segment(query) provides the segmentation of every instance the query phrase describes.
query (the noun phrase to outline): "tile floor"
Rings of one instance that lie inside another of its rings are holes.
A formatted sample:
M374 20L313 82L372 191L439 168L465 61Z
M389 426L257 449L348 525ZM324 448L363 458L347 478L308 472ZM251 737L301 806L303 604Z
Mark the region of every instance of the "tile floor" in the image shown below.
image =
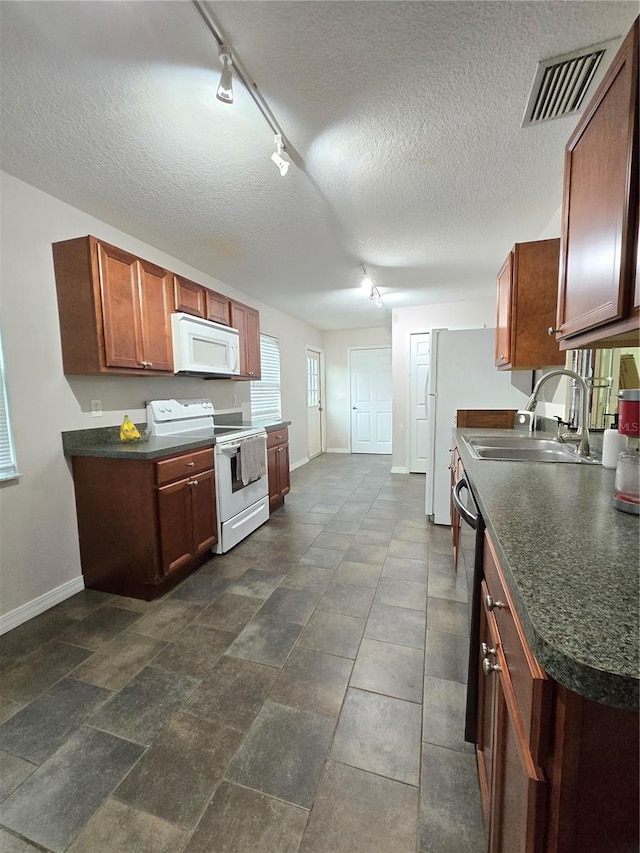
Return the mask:
M270 521L227 555L217 556L161 600L151 603L85 590L0 638L0 850L4 853L308 853L480 853L485 847L474 755L463 736L468 620L465 568L453 575L449 530L425 523L422 475L391 475L389 456L325 455L292 473L292 492Z

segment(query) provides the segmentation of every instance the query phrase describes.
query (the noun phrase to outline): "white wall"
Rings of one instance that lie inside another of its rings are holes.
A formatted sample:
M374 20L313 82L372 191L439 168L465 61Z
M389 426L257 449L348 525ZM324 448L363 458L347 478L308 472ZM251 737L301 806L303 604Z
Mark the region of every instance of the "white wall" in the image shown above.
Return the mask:
M495 327L496 317L496 306L495 297L468 301L427 305L415 308L399 308L393 310L392 324L393 358L392 366L394 395L393 410L393 440L392 465L394 469L402 471L407 470L410 438L409 430L410 352L410 335L434 328L465 329L463 328Z
M349 452L350 444L350 411L349 348L390 346L392 341L390 328L377 328L324 332L326 387L326 447L329 452ZM394 409L396 389L394 387Z
M51 247L52 242L92 234L261 310L261 330L280 339L283 393L283 418L291 421L291 459L293 466L307 457L306 394L298 391L306 387L306 344L322 346L322 334L317 330L269 307L167 255L6 174L0 173L1 220L0 319L9 399L20 479L0 484L0 619L18 608L23 608L66 584L68 590L80 581L80 565L71 469L62 452L61 431L117 425L126 412L134 421L145 421L145 400L173 396L210 398L219 411L239 408L249 414L249 383L226 380L206 381L182 377L64 377L63 372ZM95 420L90 413L90 399L102 399L104 417Z

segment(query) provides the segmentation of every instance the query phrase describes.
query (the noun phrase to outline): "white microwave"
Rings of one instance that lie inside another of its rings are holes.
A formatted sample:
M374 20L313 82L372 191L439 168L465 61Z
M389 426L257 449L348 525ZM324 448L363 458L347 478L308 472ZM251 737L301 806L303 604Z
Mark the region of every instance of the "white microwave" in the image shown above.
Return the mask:
M239 354L239 333L236 329L183 313L173 313L171 317L174 365L174 373L179 374L233 376L240 373Z

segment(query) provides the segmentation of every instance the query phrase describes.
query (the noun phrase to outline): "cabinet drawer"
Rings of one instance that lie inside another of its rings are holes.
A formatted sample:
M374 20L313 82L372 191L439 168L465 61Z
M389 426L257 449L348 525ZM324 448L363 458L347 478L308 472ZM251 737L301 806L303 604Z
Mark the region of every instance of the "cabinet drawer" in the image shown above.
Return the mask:
M213 448L207 448L205 449L161 460L156 463L156 478L158 485L164 484L176 479L213 468Z
M286 428L275 430L267 433L267 448L275 447L288 441L288 429Z
M528 645L522 626L498 563L491 538L485 533L484 570L488 594L494 605L490 612L494 615L500 643L508 668L518 710L523 726L525 736L530 747L534 760L538 759L540 749L544 747L548 721L548 711L550 696L550 682ZM483 606L488 612L491 606L483 595Z

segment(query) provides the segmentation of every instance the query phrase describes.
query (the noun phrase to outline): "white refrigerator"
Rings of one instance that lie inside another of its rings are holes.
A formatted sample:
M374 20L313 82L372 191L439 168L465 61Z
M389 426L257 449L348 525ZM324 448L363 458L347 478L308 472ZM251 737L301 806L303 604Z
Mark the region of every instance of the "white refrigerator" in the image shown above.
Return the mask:
M425 383L425 402L427 430L426 513L437 524L450 525L450 456L457 409L519 409L526 404L532 389L532 371L498 371L495 365L495 328L461 330L434 329L429 332L430 354Z

